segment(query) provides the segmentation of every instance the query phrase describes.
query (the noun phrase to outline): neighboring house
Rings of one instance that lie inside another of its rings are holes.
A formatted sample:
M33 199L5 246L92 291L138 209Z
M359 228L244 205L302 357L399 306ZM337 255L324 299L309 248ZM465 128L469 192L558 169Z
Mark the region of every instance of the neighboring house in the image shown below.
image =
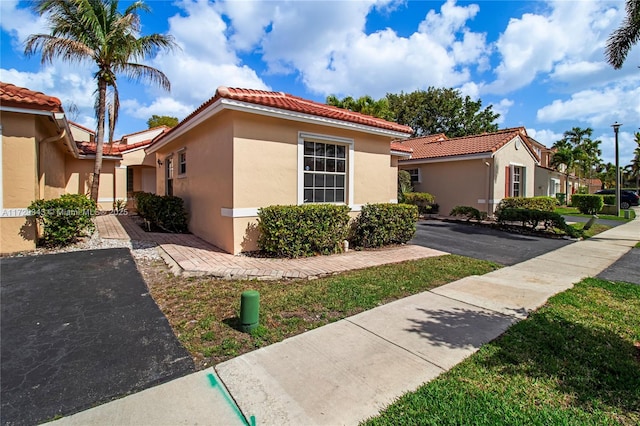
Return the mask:
M410 152L403 147L390 150L391 140L408 137L413 130L406 126L278 92L219 87L215 95L170 131L156 138L146 150L147 154L155 154L159 165L157 176L157 194L173 194L184 199L189 215L189 228L191 232L230 253L256 250L258 208L274 205L299 205L309 203L326 203L347 204L355 213L366 203L385 203L397 201L397 163L399 158L408 156Z
M0 253L4 254L34 249L38 231L32 218L28 216L27 208L34 200L56 198L66 193L87 193L95 157L95 147L92 152L82 143L77 143L73 135L85 135L89 144L92 132L67 121L61 102L58 98L0 81ZM122 156L118 153L106 155L103 165L102 183L99 194L101 209L111 209L113 204L116 172Z
M428 192L435 196L435 201L439 205L441 214L447 215L456 206L469 206L474 207L491 215L501 200L506 197L534 196L535 170L539 160L528 139L525 128L521 127L502 130L497 132L448 139L444 134L415 138L395 142L413 150L410 159L399 160L399 168L410 172L415 191Z
M567 188L566 184L567 178L566 174L552 167L551 162L552 157L555 150L549 148L529 136L528 139L529 143L540 160L535 170L535 175L534 196L547 196L556 197L558 193L567 193ZM569 196L578 191L578 178L571 173L568 178L569 182Z

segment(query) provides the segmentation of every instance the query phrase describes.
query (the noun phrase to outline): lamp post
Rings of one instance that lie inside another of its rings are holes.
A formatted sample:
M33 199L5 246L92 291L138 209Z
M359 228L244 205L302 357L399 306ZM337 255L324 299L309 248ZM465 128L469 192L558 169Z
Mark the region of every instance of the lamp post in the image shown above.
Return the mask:
M615 168L616 172L615 181L615 194L616 216L619 217L620 215L620 177L619 160L618 137L619 128L622 125L616 122L612 126L614 130L615 140Z

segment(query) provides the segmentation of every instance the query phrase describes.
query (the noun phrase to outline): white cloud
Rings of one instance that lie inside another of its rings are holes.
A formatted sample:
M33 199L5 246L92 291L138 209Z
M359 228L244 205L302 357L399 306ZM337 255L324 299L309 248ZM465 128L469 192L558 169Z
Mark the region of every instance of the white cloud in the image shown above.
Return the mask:
M413 34L403 38L390 28L367 34L365 28L368 14L375 8L381 9L397 7L397 2L380 1L334 2L268 2L270 7L261 7L257 26L264 29L261 34L248 30L249 17L235 18L237 11L230 13L233 38L244 41L240 45L245 46L251 42L255 43L268 67L268 72L286 74L299 73L301 81L313 92L325 95L329 94L358 96L366 94L379 98L389 92L409 91L430 86L459 86L470 80L470 71L460 65L486 63L487 46L484 34L470 32L464 24L478 13L478 5L458 6L451 0L441 6L440 13L431 10ZM265 19L265 13L273 13L269 23ZM245 7L252 13L256 12L253 7Z
M46 19L33 14L29 9L24 7L25 3L17 0L2 0L0 3L0 15L3 19L0 19L0 28L10 34L12 38L12 45L18 50L22 50L24 41L32 34L47 33Z
M631 123L636 123L640 114L640 78L630 80L627 84L620 84L606 88L585 90L575 93L567 100L555 100L537 111L537 119L542 122L556 122L564 120L579 121L587 124L591 127L607 126L615 121Z
M183 0L176 4L184 11L169 18L169 32L182 49L171 52L163 52L150 61L151 65L159 69L166 74L172 84L171 96L181 105L193 109L215 94L216 88L220 85L246 87L258 89L270 89L254 70L243 64L227 40L227 25L214 5L205 0ZM161 99L167 94L154 90L153 95ZM168 111L163 111L162 115L176 115ZM165 103L158 101L155 108Z
M518 18L512 18L496 43L497 50L501 56L501 62L496 68L496 81L486 86L486 91L492 93L507 93L527 85L541 74L548 74L551 81L574 83L576 77L589 79L592 83L596 77L601 81L604 77L602 71L608 67L604 62L603 49L609 34L622 18L623 10L623 2L597 1L585 1L575 2L558 0L546 2L550 9L540 14L527 13ZM608 69L608 75L612 76L613 70ZM610 6L617 5L617 10Z
M142 105L136 100L132 99L126 100L121 103L121 106L125 113L133 117L146 120L153 115L163 115L174 116L181 120L193 111L194 107L190 105L185 105L170 97L158 97L149 105Z
M500 115L496 121L499 124L503 124L509 111L510 107L514 105L514 101L506 98L501 100L496 104L492 104L492 110Z
M563 134L554 131L549 129L541 129L527 128L527 134L536 140L544 145L549 148L557 142L563 138Z

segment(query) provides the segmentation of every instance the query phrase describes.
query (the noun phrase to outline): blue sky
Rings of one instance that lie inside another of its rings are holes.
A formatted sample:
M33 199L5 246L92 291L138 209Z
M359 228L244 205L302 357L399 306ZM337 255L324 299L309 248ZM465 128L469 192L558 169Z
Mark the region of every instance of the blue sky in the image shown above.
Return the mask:
M173 84L171 93L120 78L121 113L116 135L143 130L151 114L184 117L212 96L218 86L276 90L323 102L327 95L383 97L386 93L409 92L430 87L453 87L501 113L500 127L525 126L531 136L550 147L564 132L576 126L594 128L593 137L602 141L603 161L614 161L614 138L611 126L615 121L622 123L619 141L621 166L627 164L633 156L633 134L640 126L640 46L633 47L622 70L614 70L605 62L603 52L607 37L624 19L624 1L585 0L571 1L402 1L394 0L318 1L266 1L146 0L152 11L142 15L143 33L172 34L181 49L149 58L147 63L163 71ZM90 64L71 65L58 61L51 65L41 65L38 57L24 58L23 41L31 33L47 33L46 22L29 10L27 1L0 0L1 51L0 80L59 97L68 110L72 103L79 109L72 119L85 126L95 128L93 113L94 71Z

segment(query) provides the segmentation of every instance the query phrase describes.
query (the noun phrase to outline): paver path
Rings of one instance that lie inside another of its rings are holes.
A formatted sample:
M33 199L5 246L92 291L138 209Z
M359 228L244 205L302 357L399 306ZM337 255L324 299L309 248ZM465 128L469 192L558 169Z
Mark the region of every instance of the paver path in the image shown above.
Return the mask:
M145 232L127 215L101 215L95 219L101 238L129 239L133 241L152 241L158 244L162 256L176 274L195 275L209 275L217 277L240 279L249 278L269 279L292 278L309 278L404 261L443 255L448 253L442 251L413 245L408 245L368 251L351 251L343 254L299 259L273 259L257 258L241 255L231 255L191 234L176 234Z

